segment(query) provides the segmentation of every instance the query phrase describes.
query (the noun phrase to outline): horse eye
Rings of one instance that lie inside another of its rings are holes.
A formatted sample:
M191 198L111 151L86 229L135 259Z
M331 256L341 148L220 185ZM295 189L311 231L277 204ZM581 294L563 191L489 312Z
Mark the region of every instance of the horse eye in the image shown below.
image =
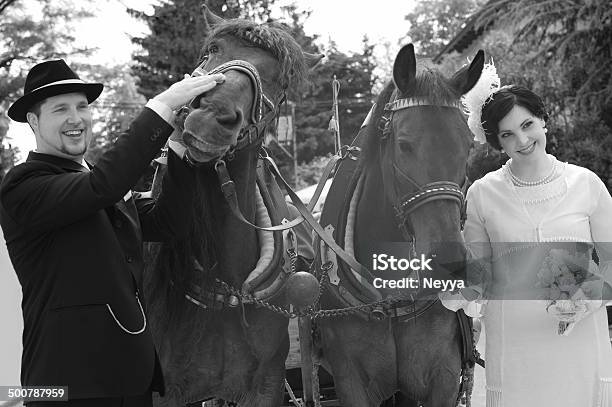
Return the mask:
M207 54L214 53L218 52L219 49L217 45L216 44L212 44L208 46L207 50Z
M400 141L398 142L400 150L403 153L409 153L411 150L411 146L409 142L405 141Z

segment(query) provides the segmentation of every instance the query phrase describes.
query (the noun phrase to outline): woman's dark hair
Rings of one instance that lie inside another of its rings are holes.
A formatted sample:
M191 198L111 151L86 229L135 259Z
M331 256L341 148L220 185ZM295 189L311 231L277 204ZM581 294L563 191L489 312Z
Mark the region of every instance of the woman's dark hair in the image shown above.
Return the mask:
M535 116L546 121L548 118L542 99L536 94L525 87L514 85L503 87L494 93L490 99L484 103L482 110L481 121L484 129L487 142L497 150L502 150L497 135L499 131L499 123L512 109L516 105L523 107Z

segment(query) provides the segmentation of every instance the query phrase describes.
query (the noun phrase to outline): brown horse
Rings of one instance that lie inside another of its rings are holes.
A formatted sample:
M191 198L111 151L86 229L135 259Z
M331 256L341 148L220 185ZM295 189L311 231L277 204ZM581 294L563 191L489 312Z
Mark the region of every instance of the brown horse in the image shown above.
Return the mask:
M479 52L470 65L447 78L432 67L419 66L419 72L411 43L400 50L394 63L393 79L380 94L367 125L361 130L354 143L363 149L358 164L346 159L336 174L322 213L321 225L334 232L334 238L363 265L372 266L373 253L393 253L399 247L405 253L435 259L429 278L463 271L466 254L460 233L460 218L464 201L461 187L466 177L465 168L472 137L459 104L460 97L471 89L480 77L484 61L483 52ZM371 271L371 276L360 276L357 270L351 270L332 254L320 254L319 265L330 259L329 281L320 303L323 309L348 308L337 318L321 318L317 323L323 365L331 369L339 398L344 406L357 407L376 406L396 393L404 406L449 407L456 404L462 368L462 342L457 315L441 306L435 291L414 302L407 294L428 294L422 291L372 287L372 277L398 280L409 275L401 271L383 272ZM322 253L330 253L324 244L315 243ZM362 304L377 302L364 313Z
M225 82L191 102L186 111L182 138L187 158L196 168L196 206L183 209L193 212L193 225L187 238L172 243L150 247L150 263L144 284L151 329L158 347L167 390L166 396L157 402L164 405L183 405L212 397L234 402L241 406L258 406L277 407L281 402L288 346L287 317L249 303L245 299L260 285L267 294L279 285L276 276L280 266L278 250L280 232L274 232L274 254L263 269L260 262L262 235L231 212L220 187L219 177L228 177L225 186L232 185L237 206L248 222L255 223L260 209L257 205L258 194L270 212L270 196L258 177L257 165L265 126L273 122L288 89L298 87L307 74L308 67L321 58L304 54L300 47L282 25L274 23L259 24L239 19L225 21L205 8L205 16L211 30L204 49L204 58L195 73L224 72ZM269 212L270 222L277 223L276 215Z

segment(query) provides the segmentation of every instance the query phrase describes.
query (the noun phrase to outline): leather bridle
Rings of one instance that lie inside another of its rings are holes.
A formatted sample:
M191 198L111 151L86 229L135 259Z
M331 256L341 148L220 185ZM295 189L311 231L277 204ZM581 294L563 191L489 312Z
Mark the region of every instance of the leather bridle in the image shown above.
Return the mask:
M399 198L393 203L399 228L407 242L411 242L413 250L416 242L415 233L409 222L409 215L418 208L431 202L441 200L449 200L458 204L460 211L460 226L462 230L466 215L465 191L468 185L467 176L461 186L451 181L439 181L431 182L421 185L397 165L393 159L393 170L412 185L415 189ZM378 126L380 133L381 144L393 140L394 136L392 126L393 114L400 110L421 106L429 106L459 108L456 104L443 105L430 103L426 100L410 98L398 98L397 90L391 95L391 101L386 104ZM381 159L381 164L385 161Z
M205 64L209 61L205 60L194 71L192 75L201 75L223 73L232 70L245 74L249 79L253 87L254 93L254 99L249 117L248 124L241 129L235 145L232 145L226 154L221 159L228 157L229 159L233 158L233 154L237 151L245 147L263 140L265 134L264 130L277 116L280 106L286 97L284 90L279 93L278 97L273 99L266 95L264 91L260 75L256 67L247 61L243 60L231 60L217 66L209 71L204 68ZM187 115L199 107L200 95L191 100L189 104L180 109L179 115L183 122ZM187 153L186 158L190 161L192 165L200 165L192 161ZM268 112L264 113L264 108Z

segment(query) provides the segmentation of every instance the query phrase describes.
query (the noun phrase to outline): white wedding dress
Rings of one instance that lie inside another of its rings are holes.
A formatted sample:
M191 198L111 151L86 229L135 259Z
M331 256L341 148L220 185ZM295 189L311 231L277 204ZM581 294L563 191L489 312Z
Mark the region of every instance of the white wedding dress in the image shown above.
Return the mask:
M524 293L516 299L489 299L482 309L486 335L486 367L487 407L612 407L612 354L605 306L599 309L578 322L566 337L557 334L558 321L546 312L544 302ZM468 191L467 203L468 216L464 231L465 240L476 257L491 259L492 267L492 279L503 279L510 286L534 281L538 266L529 266L530 257L515 249L521 245L527 246L547 242L593 242L600 258L600 273L603 278L612 283L612 199L601 180L592 172L584 168L555 161L560 173L553 181L539 186L515 187L505 167L487 175L473 184Z

